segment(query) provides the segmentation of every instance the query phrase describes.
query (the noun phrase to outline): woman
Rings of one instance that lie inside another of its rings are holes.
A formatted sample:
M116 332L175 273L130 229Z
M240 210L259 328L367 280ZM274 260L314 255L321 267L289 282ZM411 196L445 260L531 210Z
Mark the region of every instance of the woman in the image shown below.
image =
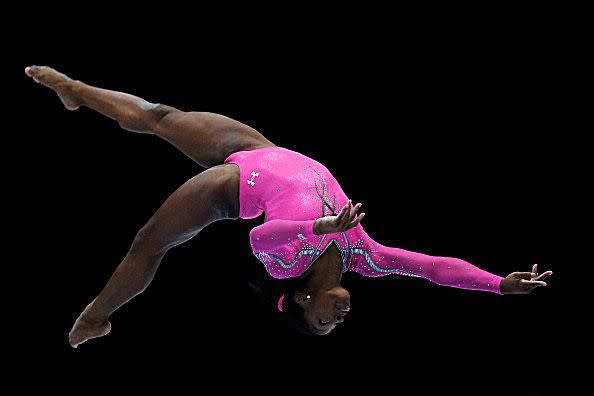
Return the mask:
M257 131L232 119L212 113L184 112L169 106L150 103L132 95L98 88L73 80L49 67L30 66L24 72L35 81L55 91L68 110L86 106L116 120L122 128L133 132L155 134L171 143L199 164L208 169L189 180L170 196L135 237L128 252L102 291L84 310L76 321L69 335L70 345L74 347L90 339L106 335L112 329L108 319L112 313L148 287L163 257L168 250L190 239L212 222L223 219L254 218L265 212L265 223L250 231L250 240L254 254L264 265L269 274L278 279L295 279L278 301L278 310L282 312L305 333L320 335L330 333L344 318L350 310L350 295L340 284L343 272L351 271L370 277L395 274L425 278L440 285L505 294L527 293L539 286L546 286L544 279L552 274L550 270L538 275L536 263L530 272L515 272L504 278L482 270L461 259L430 256L381 245L369 237L360 224L365 213L358 214L361 204L353 205L329 171L320 163L296 152L276 146Z

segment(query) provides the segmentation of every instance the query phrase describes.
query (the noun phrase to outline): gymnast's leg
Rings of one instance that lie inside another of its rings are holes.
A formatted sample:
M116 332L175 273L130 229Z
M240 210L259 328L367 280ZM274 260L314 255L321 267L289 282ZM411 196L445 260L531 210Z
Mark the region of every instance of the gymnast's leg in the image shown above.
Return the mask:
M71 78L51 68L43 66L32 66L25 69L26 74L37 82L55 91L67 109L76 110L81 106L85 106L117 121L122 128L134 132L158 135L175 146L196 162L206 168L222 163L227 156L237 151L276 146L254 129L233 119L218 114L202 112L185 112L166 105L152 103L130 94L94 87Z
M114 311L146 289L154 277L163 258L170 249L187 241L195 236L204 228L213 222L225 219L237 219L239 214L239 169L230 163L209 168L185 183L169 197L137 234L133 241L129 250L101 292L86 308L76 321L69 335L69 342L74 347L86 340L106 335L111 329L109 318Z

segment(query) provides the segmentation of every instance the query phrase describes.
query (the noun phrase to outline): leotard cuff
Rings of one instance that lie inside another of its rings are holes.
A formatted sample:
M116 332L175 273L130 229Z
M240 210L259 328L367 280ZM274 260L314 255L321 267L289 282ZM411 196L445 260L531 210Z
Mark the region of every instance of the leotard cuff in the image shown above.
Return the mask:
M503 294L500 289L500 284L503 278L503 277L495 275L494 282L493 280L492 287L492 291L497 294L502 295L504 295Z
M308 235L317 235L314 232L314 225L316 220L311 220L307 226L307 230L306 231Z

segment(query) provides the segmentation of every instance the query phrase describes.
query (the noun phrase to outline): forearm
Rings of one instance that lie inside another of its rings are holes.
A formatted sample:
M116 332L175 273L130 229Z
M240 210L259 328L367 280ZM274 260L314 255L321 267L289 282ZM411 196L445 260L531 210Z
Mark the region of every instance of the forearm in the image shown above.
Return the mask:
M363 249L354 249L359 263L357 271L367 276L382 276L394 273L422 277L436 284L458 288L492 292L501 294L500 287L501 277L486 271L464 260L456 258L433 256L397 248L388 247L376 242L364 233Z
M492 292L500 294L499 284L502 278L499 276L488 272L462 259L451 257L444 257L428 255L396 248L388 248L384 247L379 249L380 254L386 255L395 265L399 266L408 272L426 279L436 284L457 288L472 290Z
M90 319L99 321L108 319L111 314L131 299L145 290L152 280L162 259L162 255L156 256L141 255L129 253L120 264L115 271L102 291L92 303L86 311L85 316Z
M431 266L427 263L421 272L426 278L434 283L446 286L465 289L491 292L501 294L500 283L503 278L482 269L464 260L450 257L436 257L428 256Z
M130 94L100 88L89 85L79 81L70 81L71 89L81 106L86 106L118 122L122 128L135 132L150 133L155 124L161 117L159 109L160 105L149 102L143 99Z

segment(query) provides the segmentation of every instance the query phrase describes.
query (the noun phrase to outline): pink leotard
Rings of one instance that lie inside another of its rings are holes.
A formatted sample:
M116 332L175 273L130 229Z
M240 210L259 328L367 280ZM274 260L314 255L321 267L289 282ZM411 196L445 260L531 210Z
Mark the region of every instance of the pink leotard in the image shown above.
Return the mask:
M300 277L332 243L338 247L342 258L343 272L351 271L369 277L375 277L393 274L425 278L437 284L459 288L493 292L500 294L499 285L502 278L481 269L461 259L433 256L385 246L375 241L365 232L360 224L345 232L317 235L313 234L313 223L318 218L337 214L349 200L336 180L324 165L297 152L279 147L268 147L249 151L234 152L224 162L237 165L240 170L240 217L244 219L254 218L265 212L265 223L250 230L250 241L254 255L264 264L268 273L278 279Z

